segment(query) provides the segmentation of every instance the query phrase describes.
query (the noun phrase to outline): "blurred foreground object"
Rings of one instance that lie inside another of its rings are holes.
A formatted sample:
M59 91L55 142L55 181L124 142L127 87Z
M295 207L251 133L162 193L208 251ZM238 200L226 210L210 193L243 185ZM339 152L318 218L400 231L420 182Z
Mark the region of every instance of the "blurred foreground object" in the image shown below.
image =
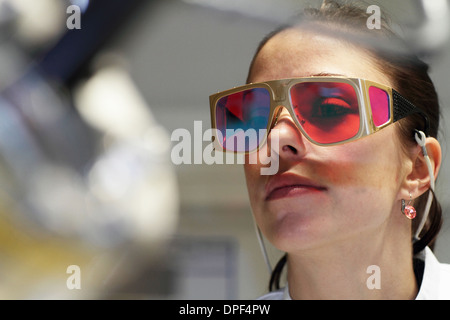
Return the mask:
M422 14L423 20L419 23L407 30L407 39L415 48L417 52L427 55L431 55L436 53L443 49L443 48L449 40L450 34L450 0L435 0L431 1L423 0L413 0L418 9Z
M0 54L5 60L1 64L8 67L0 77L0 222L0 299L70 299L143 298L164 296L169 281L168 272L159 266L159 259L176 228L178 215L178 194L176 177L169 157L170 140L168 134L156 122L125 68L115 62L102 63L88 76L77 81L76 89L67 87L65 83L48 77L29 57L25 48L36 48L36 43L27 42L27 37L9 38L8 35L21 35L10 25L21 26L27 18L26 5L19 10L7 1L0 1L0 10L8 7L2 27L3 40L0 44ZM48 11L52 8L56 10L68 2L45 0ZM44 35L46 43L64 31L66 21L62 21L57 33Z

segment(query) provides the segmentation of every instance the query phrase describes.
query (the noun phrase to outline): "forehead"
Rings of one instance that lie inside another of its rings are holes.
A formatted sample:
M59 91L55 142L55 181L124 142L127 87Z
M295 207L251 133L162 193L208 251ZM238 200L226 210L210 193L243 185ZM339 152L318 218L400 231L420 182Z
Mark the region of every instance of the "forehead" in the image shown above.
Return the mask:
M350 77L364 78L382 83L388 85L392 85L390 79L378 68L369 52L359 47L342 40L333 38L326 35L298 29L289 29L281 32L273 37L262 47L255 60L249 78L251 82L260 82L270 80L288 78L304 77L322 74L335 74Z

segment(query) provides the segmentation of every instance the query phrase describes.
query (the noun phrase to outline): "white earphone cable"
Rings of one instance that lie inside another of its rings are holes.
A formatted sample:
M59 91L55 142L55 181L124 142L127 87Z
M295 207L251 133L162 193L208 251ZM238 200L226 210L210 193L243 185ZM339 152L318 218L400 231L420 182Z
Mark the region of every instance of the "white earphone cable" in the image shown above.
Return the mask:
M266 265L268 269L269 275L272 273L272 269L267 252L264 242L262 234L260 230L255 221L254 222L255 229L257 236L257 237L263 257L265 261Z
M433 169L425 146L426 138L425 134L422 131L416 130L415 139L418 144L422 149L423 156L426 162L430 177L430 187L432 192L429 193L428 198L422 218L418 227L413 238L417 240L420 239L419 236L427 220L427 219L433 198L433 193L435 189L435 179Z

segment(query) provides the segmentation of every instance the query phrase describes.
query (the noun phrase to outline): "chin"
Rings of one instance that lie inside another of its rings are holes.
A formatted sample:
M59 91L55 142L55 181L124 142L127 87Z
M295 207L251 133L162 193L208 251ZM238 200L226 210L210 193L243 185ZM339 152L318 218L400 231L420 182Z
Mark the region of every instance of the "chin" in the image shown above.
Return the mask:
M329 228L330 224L332 226L331 221L327 224L325 217L289 213L284 215L269 225L262 228L263 233L273 246L282 251L287 252L292 252L309 249L323 245L333 239L336 228Z

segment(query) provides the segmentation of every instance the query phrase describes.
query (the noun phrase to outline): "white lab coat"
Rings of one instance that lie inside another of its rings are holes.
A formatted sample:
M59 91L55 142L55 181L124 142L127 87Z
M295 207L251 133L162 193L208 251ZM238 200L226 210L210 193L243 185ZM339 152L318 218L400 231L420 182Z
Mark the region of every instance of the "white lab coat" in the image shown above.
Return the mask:
M440 263L435 256L429 247L426 248L414 257L424 261L424 269L423 276L419 291L416 300L450 300L450 264ZM283 288L266 294L258 298L258 300L291 300L289 293L288 286Z

